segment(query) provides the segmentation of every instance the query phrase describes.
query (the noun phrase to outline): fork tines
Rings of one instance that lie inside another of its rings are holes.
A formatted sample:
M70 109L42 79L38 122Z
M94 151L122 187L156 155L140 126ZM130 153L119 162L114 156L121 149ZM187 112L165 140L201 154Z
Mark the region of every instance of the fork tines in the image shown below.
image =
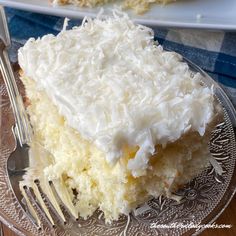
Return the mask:
M20 188L27 207L27 214L31 216L31 220L37 225L38 229L41 229L42 223L46 221L48 223L53 227L56 227L57 224L66 224L66 216L70 217L70 219L78 220L78 213L69 193L62 181L48 181L45 177L38 179L33 180L35 181L29 181L23 180L25 181L20 182Z

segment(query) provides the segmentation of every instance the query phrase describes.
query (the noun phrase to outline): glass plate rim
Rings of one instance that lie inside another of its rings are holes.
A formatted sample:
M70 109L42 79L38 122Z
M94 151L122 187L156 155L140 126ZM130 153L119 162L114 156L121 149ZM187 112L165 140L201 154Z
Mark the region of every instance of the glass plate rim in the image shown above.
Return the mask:
M202 76L203 74L203 81L208 87L213 85L216 96L220 101L225 99L226 103L227 104L224 104L226 112L229 117L233 130L234 135L234 139L235 141L236 129L236 110L233 105L229 98L221 86L215 81L204 71L198 66L186 58L182 57L183 62L186 62L189 66L190 70L194 71L195 72L199 72ZM236 166L235 164L232 177L226 191L220 200L220 201L215 207L203 220L204 222L211 214L210 219L203 223L209 224L212 224L224 211L227 207L233 198L236 193ZM12 230L12 231L21 236L25 235L23 231L24 230L19 229L14 226L14 223L10 223L3 215L1 211L0 214L0 221L2 222ZM198 235L204 231L204 228L201 228L201 229L197 231L193 229L194 230L189 230L182 235L189 235L190 231L192 235ZM229 192L229 188L233 183L233 187L232 189L231 187ZM222 205L224 206L220 209L221 204ZM235 151L236 150L236 146L234 146ZM223 199L223 204L222 202Z

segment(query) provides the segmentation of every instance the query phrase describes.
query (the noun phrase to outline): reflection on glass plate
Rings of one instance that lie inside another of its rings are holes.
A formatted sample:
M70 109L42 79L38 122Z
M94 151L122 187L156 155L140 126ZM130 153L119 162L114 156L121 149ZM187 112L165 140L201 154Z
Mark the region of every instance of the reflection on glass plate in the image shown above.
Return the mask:
M53 228L45 221L40 231L37 230L24 213L19 204L17 203L8 181L6 169L6 159L14 148L15 144L11 128L14 122L13 116L11 111L9 99L2 79L0 79L0 108L1 112L0 121L1 148L0 149L0 219L13 230L21 235L33 235L37 236L44 235L98 235L109 235L113 236L118 235L146 235L189 235L200 232L195 229L179 228L162 228L157 226L161 224L169 225L180 224L206 224L214 221L222 212L228 204L236 190L236 170L235 166L236 158L236 147L234 127L236 127L236 113L231 103L221 88L208 76L191 62L187 61L192 70L202 73L204 80L203 82L208 86L214 85L216 95L220 101L224 108L224 122L218 125L212 134L212 138L210 144L212 155L215 159L223 168L223 173L221 177L210 167L176 193L180 196L182 201L178 202L161 196L146 203L127 217L123 216L117 221L110 225L106 225L102 213L98 211L87 220L80 219L74 222L67 214L68 222L65 226L62 222L56 222L57 227ZM24 94L24 90L20 81L17 81L22 94Z

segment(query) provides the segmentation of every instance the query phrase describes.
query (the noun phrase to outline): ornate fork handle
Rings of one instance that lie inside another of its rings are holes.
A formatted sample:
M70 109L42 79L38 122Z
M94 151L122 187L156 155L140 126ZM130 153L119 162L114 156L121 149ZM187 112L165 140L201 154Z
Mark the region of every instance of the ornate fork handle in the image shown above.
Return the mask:
M30 142L31 138L30 131L31 129L21 96L18 90L13 71L10 62L6 48L3 42L0 39L0 67L8 93L16 124L15 129L15 133L18 140L21 145L25 144Z
M10 45L10 38L8 30L7 23L3 7L0 6L0 27L1 25L0 34L0 67L8 93L15 120L16 124L14 128L15 134L21 146L30 142L31 140L31 135L32 131L24 106L21 96L18 89L13 71L11 65L8 54L7 49Z

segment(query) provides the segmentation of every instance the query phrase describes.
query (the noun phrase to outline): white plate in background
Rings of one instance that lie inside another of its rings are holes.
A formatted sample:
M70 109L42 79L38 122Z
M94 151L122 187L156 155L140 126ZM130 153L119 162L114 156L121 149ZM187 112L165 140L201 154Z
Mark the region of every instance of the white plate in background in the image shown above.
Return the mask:
M142 15L135 15L131 10L129 12L132 18L139 23L155 26L170 27L195 28L222 30L236 30L236 0L177 0L177 2L163 6L162 5L154 4L149 11ZM65 17L82 19L85 16L96 16L100 9L100 7L92 8L81 8L73 6L62 6L54 7L50 4L50 0L0 0L0 4L6 6L24 10L42 13L52 15L56 15ZM106 4L103 9L112 8L113 4Z

